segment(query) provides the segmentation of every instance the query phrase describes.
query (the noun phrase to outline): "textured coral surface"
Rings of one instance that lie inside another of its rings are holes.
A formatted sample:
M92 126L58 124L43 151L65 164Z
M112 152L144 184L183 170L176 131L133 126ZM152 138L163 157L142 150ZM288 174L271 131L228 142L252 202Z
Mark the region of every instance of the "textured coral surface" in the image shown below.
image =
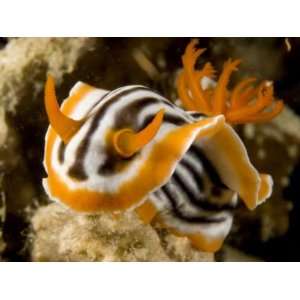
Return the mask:
M138 218L135 213L127 213L119 217L107 214L91 215L77 214L63 207L59 204L53 204L39 208L32 220L34 233L32 255L32 261L213 261L213 254L209 253L199 252L191 246L189 241L185 238L179 238L167 233L159 233L150 225L144 225Z

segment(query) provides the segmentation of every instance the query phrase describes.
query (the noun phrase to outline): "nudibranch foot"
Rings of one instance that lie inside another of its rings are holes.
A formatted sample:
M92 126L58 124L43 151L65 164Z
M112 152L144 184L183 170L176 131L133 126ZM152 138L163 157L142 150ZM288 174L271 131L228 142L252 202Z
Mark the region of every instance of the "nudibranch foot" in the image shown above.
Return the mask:
M188 232L182 232L178 231L178 229L171 228L169 227L170 225L163 224L164 227L169 228L170 232L179 237L184 237L188 238L193 246L197 249L201 251L210 252L217 252L221 248L226 237L229 231L229 230L220 236L210 236L206 233L201 233L197 232L196 234L186 233ZM231 223L230 226L231 228Z
M145 224L150 224L155 217L157 216L158 212L154 205L147 199L144 203L136 208L135 211L143 222Z

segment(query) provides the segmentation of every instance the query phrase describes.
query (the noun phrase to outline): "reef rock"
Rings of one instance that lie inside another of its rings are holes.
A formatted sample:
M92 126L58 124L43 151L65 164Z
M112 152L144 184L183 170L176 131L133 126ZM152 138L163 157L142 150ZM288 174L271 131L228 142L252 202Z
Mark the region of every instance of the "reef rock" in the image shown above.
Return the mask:
M36 179L40 177L41 169L42 141L45 129L45 116L43 106L43 87L47 72L54 75L58 83L63 83L65 75L73 72L80 58L92 48L96 40L92 38L14 38L8 40L7 44L1 48L0 53L0 176L1 183L0 188L1 197L0 202L0 260L27 260L28 255L25 249L30 215L33 207L44 201L40 191L40 180Z
M6 111L15 112L18 101L27 99L31 101L37 100L37 95L42 91L46 72L51 72L58 82L61 82L63 75L73 71L80 56L89 49L92 39L86 38L22 38L18 39L12 39L0 53L0 77L6 80L0 80L0 95L1 93L0 105L5 107Z
M144 225L133 212L124 214L120 216L116 216L105 213L95 215L77 214L57 203L53 203L49 205L39 208L32 219L33 232L32 243L32 260L35 261L213 261L213 254L209 253L200 252L193 248L187 239L177 237L162 231L158 232L150 225Z

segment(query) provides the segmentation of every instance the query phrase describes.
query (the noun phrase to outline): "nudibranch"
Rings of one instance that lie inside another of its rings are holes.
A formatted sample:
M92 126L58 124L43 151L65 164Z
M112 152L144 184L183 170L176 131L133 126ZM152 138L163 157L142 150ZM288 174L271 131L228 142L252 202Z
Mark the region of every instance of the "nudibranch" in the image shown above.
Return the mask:
M49 74L45 88L45 105L50 124L45 140L44 166L48 175L43 181L44 187L50 198L63 204L77 212L94 213L105 211L116 214L129 210L135 210L144 223L148 223L155 219L175 234L188 237L194 246L201 250L215 252L220 248L232 225L233 211L239 195L249 209L253 209L271 195L272 180L269 175L258 173L249 160L246 149L231 124L266 121L276 116L283 107L282 101L274 101L272 83L264 82L254 88L252 78L243 80L231 91L226 88L231 74L239 64L239 60L226 62L217 82L213 81L214 69L209 62L200 70L195 69L196 60L204 50L195 48L197 41L192 39L182 58L183 70L178 77L177 88L180 100L185 110L171 102L156 92L143 86L135 85L122 87L112 91L105 91L80 82L73 87L68 98L59 106L56 97L54 80Z

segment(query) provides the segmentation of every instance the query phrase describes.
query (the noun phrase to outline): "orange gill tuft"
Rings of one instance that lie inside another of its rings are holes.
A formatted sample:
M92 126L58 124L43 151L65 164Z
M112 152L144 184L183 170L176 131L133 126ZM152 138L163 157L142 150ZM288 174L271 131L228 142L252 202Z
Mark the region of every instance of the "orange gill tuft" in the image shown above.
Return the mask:
M198 111L210 116L221 114L225 116L227 122L233 124L264 122L268 121L277 116L282 110L284 106L283 101L275 99L273 93L273 83L269 81L264 81L256 87L252 86L256 78L248 78L243 80L234 87L232 91L228 90L227 85L234 70L235 72L241 61L228 59L223 66L223 70L217 82L216 86L208 89L202 89L201 82L204 77L213 78L215 73L214 69L210 63L206 63L202 70L195 70L195 65L199 57L206 49L196 49L198 39L193 39L188 45L182 58L183 66L183 70L180 74L177 83L177 88L178 94L183 105L188 110L193 110Z

